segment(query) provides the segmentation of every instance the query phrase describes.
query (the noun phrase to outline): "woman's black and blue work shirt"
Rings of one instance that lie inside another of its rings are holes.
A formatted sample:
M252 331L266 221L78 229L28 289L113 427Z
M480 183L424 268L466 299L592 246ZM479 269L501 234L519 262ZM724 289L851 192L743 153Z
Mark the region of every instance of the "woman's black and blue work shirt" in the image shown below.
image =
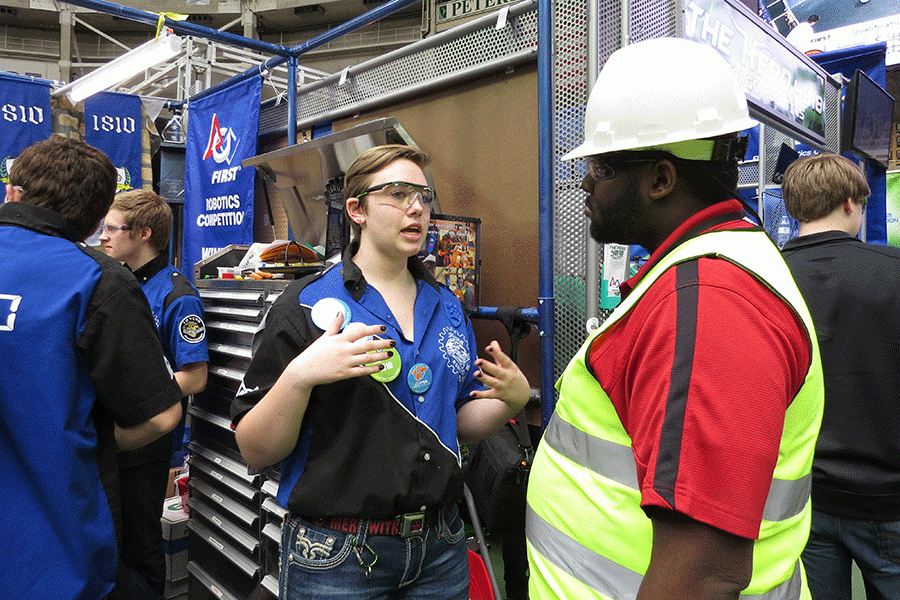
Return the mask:
M345 252L342 262L321 273L291 283L271 307L254 342L255 353L231 408L234 424L269 391L290 361L324 332L311 318L312 307L323 298L341 299L351 310L350 322L387 326L384 336L395 340L401 366L398 378L384 384L366 375L313 388L295 449L282 463L278 502L293 513L309 517L347 516L380 519L451 504L462 497L462 469L457 434L456 412L469 398L469 392L484 388L473 376L477 354L474 333L458 299L447 288L438 284L415 256L407 264L417 283L414 339L406 339L380 293L365 281L362 273ZM409 379L415 366L427 365L433 382L427 390L414 393Z

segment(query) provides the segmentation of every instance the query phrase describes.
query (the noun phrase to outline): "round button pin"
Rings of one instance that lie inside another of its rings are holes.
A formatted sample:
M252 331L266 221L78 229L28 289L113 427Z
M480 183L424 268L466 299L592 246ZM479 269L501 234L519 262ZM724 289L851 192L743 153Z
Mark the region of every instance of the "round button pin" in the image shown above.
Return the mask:
M431 368L427 365L423 363L418 363L410 368L407 377L408 386L413 393L424 393L431 387L433 380L433 373Z
M319 328L326 331L331 325L339 313L343 313L343 320L340 328L342 331L351 320L351 311L348 305L344 302L336 298L328 297L317 301L312 308L311 315L314 324Z
M380 364L384 365L384 369L369 375L375 380L384 383L390 382L397 378L401 370L401 361L398 353L394 349L394 355L390 358L372 363L368 364L373 365ZM373 350L368 353L373 353L380 352L379 350Z

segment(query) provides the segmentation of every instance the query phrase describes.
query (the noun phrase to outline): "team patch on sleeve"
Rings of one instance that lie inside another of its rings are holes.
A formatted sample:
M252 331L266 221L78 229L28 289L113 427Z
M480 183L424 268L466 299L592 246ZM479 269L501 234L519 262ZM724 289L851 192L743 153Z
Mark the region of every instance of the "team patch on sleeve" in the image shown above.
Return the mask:
M189 315L182 320L179 326L179 331L182 338L189 343L200 343L205 337L205 325L202 319L196 315Z

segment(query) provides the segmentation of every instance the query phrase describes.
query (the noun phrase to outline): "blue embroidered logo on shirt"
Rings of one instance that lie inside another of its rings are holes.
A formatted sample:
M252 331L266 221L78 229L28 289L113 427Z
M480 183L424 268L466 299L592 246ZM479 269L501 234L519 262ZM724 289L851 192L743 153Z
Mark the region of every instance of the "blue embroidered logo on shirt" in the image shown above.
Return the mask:
M446 313L450 322L454 327L458 327L461 325L463 318L461 307L458 301L445 301L444 305Z

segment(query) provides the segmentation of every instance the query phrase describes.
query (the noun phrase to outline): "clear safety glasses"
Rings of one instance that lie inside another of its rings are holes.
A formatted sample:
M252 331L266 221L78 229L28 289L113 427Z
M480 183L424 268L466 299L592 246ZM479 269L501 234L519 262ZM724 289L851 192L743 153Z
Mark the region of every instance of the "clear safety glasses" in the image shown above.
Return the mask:
M133 229L130 225L119 225L105 224L102 226L102 230L107 236L112 236L121 231L128 231Z
M370 187L359 195L360 198L367 195L378 193L378 195L389 199L394 204L402 208L409 208L417 199L424 209L430 209L435 199L435 192L433 188L405 182L389 182Z
M597 155L586 157L586 162L588 174L597 182L612 179L618 174L612 165L614 164L619 165L632 164L644 162L649 162L663 158L667 158L671 160L678 160L667 153L648 153L637 155L613 155L609 156Z

